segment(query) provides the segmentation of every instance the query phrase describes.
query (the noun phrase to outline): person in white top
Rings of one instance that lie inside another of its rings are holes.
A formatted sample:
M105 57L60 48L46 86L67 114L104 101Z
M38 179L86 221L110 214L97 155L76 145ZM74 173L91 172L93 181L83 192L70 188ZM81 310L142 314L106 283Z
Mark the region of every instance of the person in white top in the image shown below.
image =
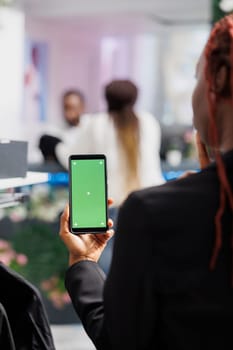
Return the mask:
M162 184L164 180L161 172L159 155L161 136L160 128L159 124L151 114L145 112L141 113L134 112L134 107L138 94L138 89L131 81L125 80L115 80L105 87L105 95L109 112L86 116L81 121L76 131L76 141L66 142L59 143L56 148L56 156L63 167L68 168L68 157L72 154L105 154L107 158L109 196L113 198L115 206L119 206L124 200L130 192L137 189Z

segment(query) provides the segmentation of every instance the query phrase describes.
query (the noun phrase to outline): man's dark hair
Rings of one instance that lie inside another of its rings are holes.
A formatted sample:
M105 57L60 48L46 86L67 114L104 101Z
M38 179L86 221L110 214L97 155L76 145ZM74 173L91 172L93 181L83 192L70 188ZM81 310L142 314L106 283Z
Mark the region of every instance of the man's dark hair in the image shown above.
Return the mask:
M74 95L80 98L80 99L84 104L86 100L84 95L83 92L79 91L81 90L75 89L69 89L71 90L67 90L63 95L63 100L64 100L68 97L72 95Z

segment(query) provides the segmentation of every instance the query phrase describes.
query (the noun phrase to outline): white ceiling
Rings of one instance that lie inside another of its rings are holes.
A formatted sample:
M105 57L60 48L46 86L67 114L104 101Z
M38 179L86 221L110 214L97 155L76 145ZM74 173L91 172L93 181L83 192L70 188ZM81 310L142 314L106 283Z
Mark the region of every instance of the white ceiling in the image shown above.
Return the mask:
M111 16L116 14L121 15L134 15L153 18L152 19L157 20L161 18L170 21L177 21L192 22L190 21L207 22L210 18L210 6L211 0L15 0L23 6L27 14L34 17L70 17L85 16L89 17L96 16Z

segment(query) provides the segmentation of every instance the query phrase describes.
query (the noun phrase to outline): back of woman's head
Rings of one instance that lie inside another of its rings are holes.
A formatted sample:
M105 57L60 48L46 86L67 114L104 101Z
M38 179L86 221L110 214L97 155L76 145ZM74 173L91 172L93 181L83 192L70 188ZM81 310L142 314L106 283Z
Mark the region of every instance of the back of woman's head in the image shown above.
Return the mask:
M214 152L217 165L217 171L220 182L220 205L215 217L216 234L216 238L214 250L210 265L211 269L215 267L217 259L222 243L222 218L226 208L227 200L230 205L232 212L233 210L233 198L232 189L229 182L223 160L220 153L219 130L216 119L217 115L217 106L219 102L223 100L228 101L233 107L233 15L228 15L215 24L214 28L212 30L205 49L205 57L206 61L205 74L208 89L207 94L209 110L209 142L213 147ZM226 76L225 86L219 91L215 89L217 73L225 66Z
M233 14L232 14L225 17L216 23L211 33L205 49L206 63L206 77L207 81L210 85L214 86L214 80L220 68L224 66L227 70L227 80L224 88L221 92L221 97L224 97L232 99L233 77L233 66L232 68L233 60Z
M139 120L135 113L133 108L137 99L138 93L137 87L130 80L115 80L106 86L105 93L109 115L113 121L117 134L119 145L120 157L122 161L122 173L125 174L125 194L140 187L139 174L139 137L140 139Z
M138 90L135 84L128 80L114 80L106 86L105 91L105 95L108 107L108 111L110 112L115 111L120 111L125 108L129 107L133 108L134 105L137 99L138 94Z

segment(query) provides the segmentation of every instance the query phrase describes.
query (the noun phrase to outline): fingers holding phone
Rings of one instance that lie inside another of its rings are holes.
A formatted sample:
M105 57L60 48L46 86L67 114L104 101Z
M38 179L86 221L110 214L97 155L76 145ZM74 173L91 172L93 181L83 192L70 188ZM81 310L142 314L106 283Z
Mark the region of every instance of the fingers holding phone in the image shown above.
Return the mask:
M113 227L113 223L110 218L108 221L109 230L102 234L91 234L91 233L83 235L75 235L69 231L69 206L67 205L61 217L60 224L60 236L63 241L67 247L69 252L69 264L70 266L78 262L85 260L93 261L97 263L107 243L111 238L115 232L111 228ZM112 200L109 200L110 205L112 202Z
M69 206L66 207L61 217L60 232L60 236L69 250L70 256L70 265L78 262L84 260L98 261L108 241L114 233L112 229L113 225L112 221L108 219L108 206L112 205L113 201L107 198L107 174L106 157L103 155L72 155L69 159L69 173L70 177L69 186Z

